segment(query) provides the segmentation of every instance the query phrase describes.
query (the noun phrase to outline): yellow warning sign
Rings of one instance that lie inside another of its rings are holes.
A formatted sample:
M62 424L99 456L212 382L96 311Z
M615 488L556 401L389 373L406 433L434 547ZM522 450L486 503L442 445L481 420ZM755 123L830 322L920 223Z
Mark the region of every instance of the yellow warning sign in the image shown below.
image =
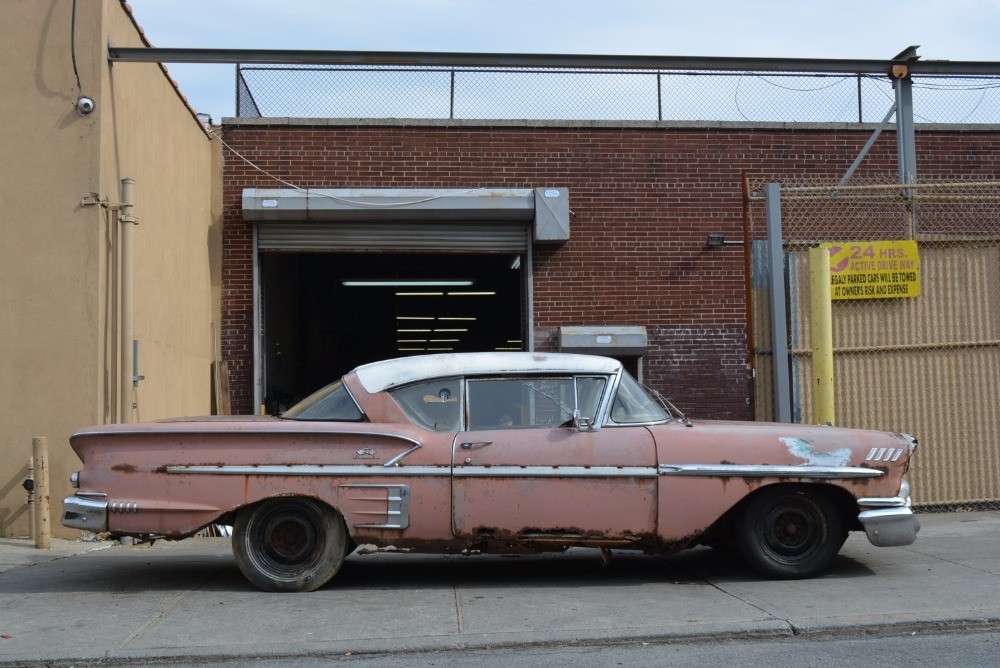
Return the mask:
M825 243L820 246L829 250L831 257L831 291L833 300L903 298L917 297L920 293L919 257L917 243L911 240L834 243Z

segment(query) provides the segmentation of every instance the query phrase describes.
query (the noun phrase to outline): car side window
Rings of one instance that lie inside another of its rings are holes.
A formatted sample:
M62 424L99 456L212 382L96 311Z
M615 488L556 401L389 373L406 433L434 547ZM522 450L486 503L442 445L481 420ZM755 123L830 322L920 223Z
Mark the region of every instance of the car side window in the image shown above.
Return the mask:
M432 380L391 390L390 394L410 420L418 426L435 431L458 431L461 417L461 383L459 378Z
M573 425L574 410L579 409L581 416L594 420L607 380L601 377L551 377L541 378L526 378L476 379L468 380L468 428L472 430L532 428L550 428Z

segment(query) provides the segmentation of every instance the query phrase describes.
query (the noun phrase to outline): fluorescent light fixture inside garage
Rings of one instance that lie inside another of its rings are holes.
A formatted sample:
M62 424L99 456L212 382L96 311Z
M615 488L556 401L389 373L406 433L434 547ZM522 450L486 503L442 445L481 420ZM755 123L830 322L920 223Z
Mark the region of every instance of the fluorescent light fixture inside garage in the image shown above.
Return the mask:
M472 291L474 292L448 292L447 295L450 296L493 296L497 293L494 291L482 291L478 292Z
M341 281L343 286L348 287L452 287L469 286L473 285L473 281L466 279L350 279L345 279Z

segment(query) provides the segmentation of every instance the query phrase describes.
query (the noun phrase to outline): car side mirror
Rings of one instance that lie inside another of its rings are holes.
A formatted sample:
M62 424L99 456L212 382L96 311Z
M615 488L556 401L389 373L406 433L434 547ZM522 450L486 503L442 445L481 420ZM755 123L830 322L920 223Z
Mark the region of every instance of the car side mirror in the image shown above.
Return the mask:
M573 415L573 427L579 431L597 431L598 429L593 423L591 418L582 416L579 409L575 409Z

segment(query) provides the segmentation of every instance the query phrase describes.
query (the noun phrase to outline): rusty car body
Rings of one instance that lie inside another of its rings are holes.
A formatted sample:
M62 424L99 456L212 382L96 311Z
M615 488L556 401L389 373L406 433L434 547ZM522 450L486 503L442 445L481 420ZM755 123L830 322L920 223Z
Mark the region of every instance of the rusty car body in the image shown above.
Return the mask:
M487 552L554 551L576 546L668 553L701 544L734 546L755 570L774 578L810 577L828 568L851 530L863 530L876 546L910 545L918 532L905 475L917 441L905 434L804 425L688 420L668 401L657 402L611 358L581 355L526 353L461 353L409 357L363 365L279 416L222 416L91 427L75 433L70 442L86 466L71 480L78 491L64 500L63 525L143 539L183 539L212 524L233 524L233 555L252 584L269 591L310 591L331 580L347 554L360 545L424 552Z

